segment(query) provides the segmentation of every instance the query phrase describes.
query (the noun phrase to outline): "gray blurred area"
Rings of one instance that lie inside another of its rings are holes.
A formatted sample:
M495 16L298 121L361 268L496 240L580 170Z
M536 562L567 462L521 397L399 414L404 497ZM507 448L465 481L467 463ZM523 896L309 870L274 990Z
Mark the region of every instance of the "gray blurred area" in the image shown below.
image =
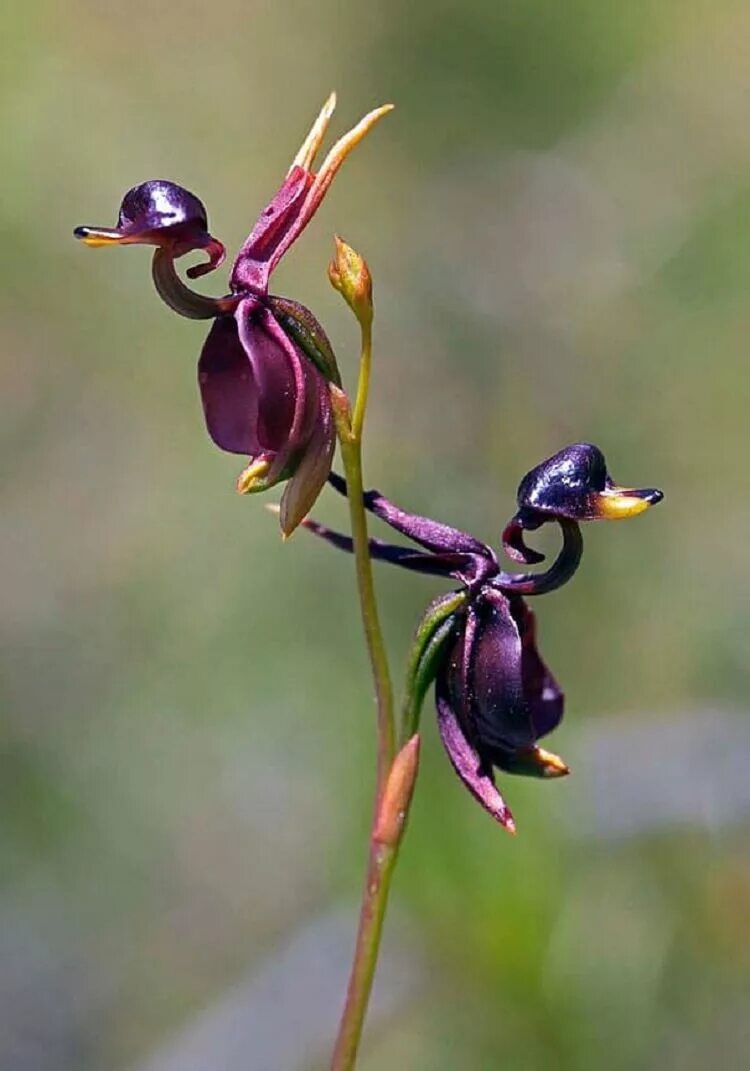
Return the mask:
M262 502L233 493L240 460L216 451L205 433L194 379L205 328L172 315L152 291L147 250L83 250L70 236L76 224L113 224L123 191L148 177L174 178L206 201L212 229L234 253L281 179L310 121L332 87L339 95L335 134L387 99L398 106L347 161L318 216L279 269L274 288L313 307L334 343L346 381L354 378L356 331L325 273L336 231L368 257L377 301L375 366L365 478L408 507L462 526L496 545L523 472L569 441L598 442L619 482L663 487L665 503L630 524L589 526L582 569L568 588L536 603L542 652L567 692L567 718L549 745L572 763L572 777L550 784L503 780L520 832L511 841L472 803L442 755L427 700L421 778L395 886L393 924L361 1068L418 1071L699 1071L750 1064L750 879L747 771L750 677L748 287L750 283L750 10L741 0L615 3L610 0L375 3L107 3L10 0L0 17L1 194L0 395L0 1069L8 1071L320 1071L335 1027L364 860L374 762L372 692L357 618L351 563L300 532L285 546ZM396 679L401 680L411 630L440 583L381 569L376 576ZM315 513L343 526L343 505L326 493Z

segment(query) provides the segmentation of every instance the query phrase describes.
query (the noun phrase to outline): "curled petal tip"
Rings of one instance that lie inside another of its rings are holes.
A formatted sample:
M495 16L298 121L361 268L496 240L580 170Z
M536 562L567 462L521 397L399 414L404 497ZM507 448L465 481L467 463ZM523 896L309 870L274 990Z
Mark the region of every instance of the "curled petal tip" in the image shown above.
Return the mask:
M516 562L527 564L538 564L545 560L545 554L527 546L524 540L524 524L521 516L517 515L506 526L502 534L502 541L505 552L510 559Z
M203 248L208 255L208 260L204 262L194 265L188 268L186 273L189 278L194 279L201 277L219 267L223 262L226 255L226 251L223 243L211 237Z

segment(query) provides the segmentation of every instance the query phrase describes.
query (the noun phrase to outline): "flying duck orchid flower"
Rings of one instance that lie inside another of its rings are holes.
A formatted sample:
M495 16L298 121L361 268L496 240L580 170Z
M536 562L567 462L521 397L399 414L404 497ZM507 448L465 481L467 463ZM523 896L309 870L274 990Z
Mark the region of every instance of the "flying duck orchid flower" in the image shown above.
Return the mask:
M133 188L124 196L116 228L78 227L74 234L90 246L145 244L156 246L151 270L158 294L173 310L189 318L214 320L199 358L198 379L208 433L220 449L250 457L237 483L240 493L257 493L288 479L281 503L280 521L283 534L289 536L314 503L330 471L336 438L327 382L340 383L333 350L321 326L309 310L295 301L269 293L269 280L278 263L315 214L341 164L370 129L392 107L388 104L368 114L333 146L317 172L312 167L336 106L333 93L316 119L275 196L261 214L235 260L230 277L230 294L215 299L193 292L176 273L175 261L189 252L203 250L209 259L186 270L191 279L216 269L224 258L224 246L209 234L205 208L194 194L171 182L155 179Z
M364 493L366 509L418 545L418 549L371 539L371 557L408 569L460 582L460 588L433 601L418 627L410 661L404 739L415 733L421 703L430 684L434 682L439 733L451 763L465 786L489 813L510 832L516 831L513 817L495 782L494 771L552 779L570 772L562 759L538 746L538 741L554 730L563 716L564 694L537 649L535 616L524 599L553 591L571 578L582 559L581 521L634 516L662 499L660 490L618 488L609 477L603 455L594 445L570 445L532 470L522 479L517 496L518 511L503 533L504 549L514 561L539 562L544 557L524 544L523 533L554 521L561 527L562 548L546 572L513 574L503 571L493 550L467 533L400 509L375 490ZM306 518L304 526L338 548L351 552L350 538ZM345 495L346 483L333 472L328 481Z

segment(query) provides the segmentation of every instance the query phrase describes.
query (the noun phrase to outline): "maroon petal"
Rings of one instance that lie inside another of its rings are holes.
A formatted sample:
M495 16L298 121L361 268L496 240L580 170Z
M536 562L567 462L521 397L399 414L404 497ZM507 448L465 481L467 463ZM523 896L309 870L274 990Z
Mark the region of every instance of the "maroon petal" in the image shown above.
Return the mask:
M521 637L507 598L497 590L485 588L476 598L468 614L476 617L470 647L465 654L468 666L464 700L467 718L481 745L491 748L511 749L529 747L535 743L535 733L528 706L523 675Z
M273 256L299 214L314 176L308 171L298 166L293 166L281 187L270 203L263 211L237 257L232 271L231 280L232 289L237 292L248 291L263 295L267 292L269 275L275 263Z
M288 337L267 308L257 306L253 298L240 303L236 315L240 337L252 366L259 393L258 422L258 438L264 449L277 452L269 474L269 480L278 479L302 448L312 433L318 409L317 398L311 403L317 371L292 340Z
M511 611L521 636L522 650L522 667L523 685L536 740L555 729L562 719L564 706L564 695L558 683L540 656L536 644L536 621L535 614L519 596L510 600Z
M442 523L403 510L373 488L363 493L365 508L400 533L406 536L437 555L463 556L464 562L463 574L471 576L471 581L488 574L494 575L497 571L497 560L492 549L469 534ZM342 495L347 496L347 482L336 473L332 473L330 483Z
M198 372L199 385L208 432L216 445L225 451L253 456L260 452L261 446L258 436L258 409L259 397L258 386L247 354L239 338L235 318L228 315L216 319L205 342L199 361Z
M515 833L516 827L510 810L495 785L491 770L486 771L478 753L472 746L463 732L458 718L444 689L444 682L439 677L436 686L436 701L438 725L440 736L449 758L456 772L466 787L490 815L511 833Z
M335 446L336 434L327 386L322 376L316 369L310 368L308 372L309 381L313 387L309 401L315 408L314 416L315 422L314 427L296 471L288 482L281 500L280 511L280 525L285 536L289 536L308 514L324 485L330 472Z

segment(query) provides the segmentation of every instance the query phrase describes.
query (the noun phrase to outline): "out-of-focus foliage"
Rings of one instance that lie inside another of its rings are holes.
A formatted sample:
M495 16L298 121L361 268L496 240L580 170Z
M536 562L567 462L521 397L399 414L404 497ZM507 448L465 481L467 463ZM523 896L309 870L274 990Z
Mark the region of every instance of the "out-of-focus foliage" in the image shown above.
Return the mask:
M112 223L124 189L151 176L183 182L207 203L212 230L234 250L276 186L317 108L332 87L339 89L340 129L388 98L398 107L347 163L322 212L278 273L276 287L305 301L325 324L351 382L355 329L325 275L335 229L366 255L375 279L377 354L367 453L367 478L400 502L497 541L522 473L569 440L597 441L620 479L663 486L666 502L637 523L587 529L585 563L572 585L539 606L543 651L567 690L568 715L553 744L575 767L565 783L505 782L521 834L512 842L469 801L449 769L427 716L422 776L394 895L409 936L410 987L370 1033L362 1068L692 1071L749 1064L750 931L746 772L728 757L747 740L750 677L748 285L750 281L750 129L747 124L749 11L741 2L573 0L381 3L107 3L10 0L3 16L0 381L2 456L0 663L0 1064L4 1071L98 1071L149 1066L150 1055L259 970L333 905L356 903L374 762L371 692L354 603L351 563L299 532L286 546L260 503L235 496L236 461L212 447L203 429L194 371L205 327L171 316L154 295L143 249L84 251L70 236L76 223ZM379 571L384 620L396 668L435 581ZM608 822L607 784L621 803L654 799L637 823ZM286 1039L298 1019L280 996L270 1034ZM307 944L301 972L314 991L325 974ZM661 784L682 801L665 823L658 812ZM689 738L700 727L691 763L666 742ZM266 1071L248 1036L241 1067ZM319 515L342 523L344 510L330 495ZM200 1066L235 1067L218 1050Z

